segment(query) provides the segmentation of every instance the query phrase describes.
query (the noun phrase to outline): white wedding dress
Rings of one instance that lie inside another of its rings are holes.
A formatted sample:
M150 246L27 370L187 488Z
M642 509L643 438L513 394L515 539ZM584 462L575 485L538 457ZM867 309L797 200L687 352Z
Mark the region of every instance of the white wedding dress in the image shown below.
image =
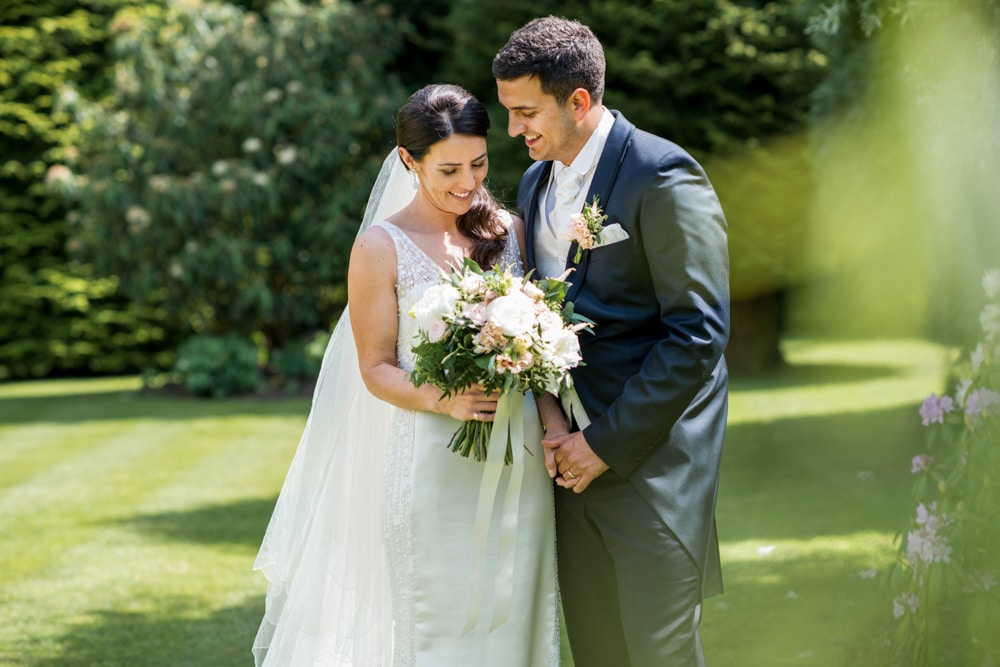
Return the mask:
M515 503L504 500L514 466L504 466L495 500L487 509L485 522L477 508L486 464L454 454L447 445L461 423L443 415L398 409L375 399L363 389L356 370L356 358L349 328L331 340L307 425L254 566L269 577L267 608L253 650L259 667L559 667L559 634L555 555L553 485L545 470L540 423L532 396L525 396L523 474ZM397 254L397 294L399 307L398 360L404 371L413 369L412 338L416 331L409 309L428 287L441 281L440 269L398 228L384 220L376 223L392 236ZM501 263L521 270L518 244L512 226ZM509 615L495 628L492 615L503 599L509 602ZM353 359L355 368L342 368L339 358ZM473 557L485 545L482 563Z
M460 423L444 415L394 410L386 473L388 558L396 623L394 665L503 667L558 666L558 624L555 580L553 486L544 466L541 427L533 399L527 395L524 409L525 469L518 510L511 615L502 625L489 632L501 519L497 510L490 522L487 563L480 571L488 574L489 581L471 581L474 523L484 464L449 451L447 444ZM416 331L415 319L407 314L426 288L441 281L439 268L400 229L387 222L380 223L395 243L397 259L397 293L400 311L397 356L403 370L413 369L412 341ZM482 610L477 626L466 636L462 636L470 585L484 588ZM516 236L511 228L501 266L521 267ZM499 487L504 490L512 471L507 465Z

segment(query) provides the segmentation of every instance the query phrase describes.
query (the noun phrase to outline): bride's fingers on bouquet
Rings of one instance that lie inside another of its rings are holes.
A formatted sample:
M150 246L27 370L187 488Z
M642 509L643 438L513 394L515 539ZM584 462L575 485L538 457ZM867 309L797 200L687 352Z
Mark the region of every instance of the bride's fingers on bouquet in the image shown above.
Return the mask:
M473 410L472 415L470 418L474 421L486 422L490 422L494 421L495 414L493 411Z
M497 393L491 390L489 390L483 385L478 383L471 386L471 390L476 392L484 396L488 397L492 397L492 400L496 401L498 397Z

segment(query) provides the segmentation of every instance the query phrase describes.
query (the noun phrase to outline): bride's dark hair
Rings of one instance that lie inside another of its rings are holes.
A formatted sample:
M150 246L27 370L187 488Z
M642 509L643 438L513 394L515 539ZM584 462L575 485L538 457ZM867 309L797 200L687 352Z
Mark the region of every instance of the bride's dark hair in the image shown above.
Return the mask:
M396 123L397 144L406 149L416 161L421 161L433 145L455 134L485 137L490 127L490 120L485 106L476 98L460 86L445 84L432 84L414 92L397 114ZM483 267L491 267L500 256L506 243L507 231L498 214L500 206L484 184L479 189L469 210L457 218L458 231L474 242L470 257Z

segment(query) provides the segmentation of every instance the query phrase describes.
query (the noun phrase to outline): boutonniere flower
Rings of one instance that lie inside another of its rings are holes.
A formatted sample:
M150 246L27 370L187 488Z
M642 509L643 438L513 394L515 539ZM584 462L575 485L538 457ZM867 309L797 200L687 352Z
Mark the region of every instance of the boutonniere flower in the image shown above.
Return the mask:
M581 259L583 251L591 249L601 242L601 233L604 227L604 223L608 216L604 214L599 205L599 198L595 195L591 204L585 205L582 211L571 216L567 234L569 240L576 242L578 246L573 261L577 265Z

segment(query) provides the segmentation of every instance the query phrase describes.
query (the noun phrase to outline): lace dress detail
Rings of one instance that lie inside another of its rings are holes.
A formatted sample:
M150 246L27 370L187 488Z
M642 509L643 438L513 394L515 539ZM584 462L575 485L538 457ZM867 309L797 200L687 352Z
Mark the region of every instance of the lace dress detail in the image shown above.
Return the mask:
M419 299L427 288L440 282L443 277L443 270L426 255L410 238L406 233L387 220L377 224L387 231L393 239L396 251L396 267L397 273L396 288L399 305L399 333L397 341L397 356L400 367L407 372L411 371L415 363L415 357L412 351L412 343L417 333L416 321L408 315L411 308ZM516 233L507 216L509 234L506 245L497 263L502 267L510 267L513 274L517 276L523 276L522 262Z

